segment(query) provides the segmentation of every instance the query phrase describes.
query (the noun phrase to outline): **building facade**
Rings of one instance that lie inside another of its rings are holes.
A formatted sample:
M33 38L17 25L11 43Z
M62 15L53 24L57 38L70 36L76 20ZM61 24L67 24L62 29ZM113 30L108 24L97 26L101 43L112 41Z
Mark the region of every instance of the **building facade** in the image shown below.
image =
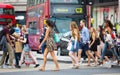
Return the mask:
M117 23L118 23L118 0L95 0L92 10L92 18L94 18L94 24L93 25L94 27L98 27L99 25L103 25L104 21L107 20L111 20L114 25Z
M16 19L18 24L22 24L22 25L26 24L26 12L27 0L1 0L2 3L5 3L13 5L15 9L15 13Z

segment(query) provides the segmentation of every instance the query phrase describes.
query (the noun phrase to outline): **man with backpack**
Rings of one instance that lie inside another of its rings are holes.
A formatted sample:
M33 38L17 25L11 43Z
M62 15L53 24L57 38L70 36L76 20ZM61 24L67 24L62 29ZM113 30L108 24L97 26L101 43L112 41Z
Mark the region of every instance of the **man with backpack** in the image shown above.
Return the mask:
M8 47L6 49L8 50L3 50L3 54L1 59L0 61L0 65L1 67L4 63L5 58L7 55L7 51L9 55L9 68L13 68L13 64L14 52L13 48L14 44L13 46L10 36L10 29L12 26L12 20L10 19L9 18L6 22L7 24L3 30L2 33L3 31L3 36L5 37L6 41L6 46L4 47Z

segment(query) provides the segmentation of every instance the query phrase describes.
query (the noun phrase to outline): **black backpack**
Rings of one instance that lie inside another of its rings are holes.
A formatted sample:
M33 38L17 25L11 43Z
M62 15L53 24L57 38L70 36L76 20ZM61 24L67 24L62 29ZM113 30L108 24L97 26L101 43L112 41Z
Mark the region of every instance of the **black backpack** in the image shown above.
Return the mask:
M3 35L3 30L1 30L0 33L0 50L2 50L2 40L1 42Z
M2 38L4 34L3 35L3 30L1 30L0 33L0 42Z

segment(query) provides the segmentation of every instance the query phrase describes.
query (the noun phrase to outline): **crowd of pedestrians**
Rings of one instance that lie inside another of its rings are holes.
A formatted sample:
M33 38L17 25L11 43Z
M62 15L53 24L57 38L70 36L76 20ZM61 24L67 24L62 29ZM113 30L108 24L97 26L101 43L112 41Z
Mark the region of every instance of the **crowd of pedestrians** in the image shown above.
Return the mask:
M12 20L9 19L5 22L7 23L7 27L6 25L4 29L3 27L2 34L3 32L2 38L1 47L5 46L4 47L3 49L2 47L3 53L0 61L0 65L3 69L4 67L4 62L6 66L7 65L8 68L16 68L14 67L18 68L21 68L21 66L24 62L25 64L25 54L28 54L33 61L35 65L34 67L38 67L39 65L36 58L31 51L31 50L28 44L29 43L28 40L28 33L27 29L25 25L21 26L21 27L17 25L14 27L12 24ZM15 64L14 61L14 57L15 59ZM9 59L9 64L8 62Z
M79 63L79 66L74 66L75 63L77 65L80 61L81 63L81 55L82 51L86 52L86 54L88 58L88 66L92 65L90 63L90 59L92 58L94 62L94 64L95 66L100 65L102 65L109 62L110 64L111 60L110 57L113 58L113 62L117 64L120 64L120 59L117 52L117 42L116 40L120 38L118 37L117 37L113 30L113 23L112 25L111 21L107 20L104 22L104 26L103 27L101 26L98 27L98 32L95 28L91 27L89 30L86 26L86 22L85 20L81 20L80 23L80 25L81 29L79 34L78 30L78 26L75 22L71 22L70 27L72 34L72 39L74 40L70 40L69 44L68 44L69 56L71 57L73 63L73 67L71 68L77 68L81 65ZM110 51L113 54L111 55L110 56ZM69 46L71 46L71 42L72 43L72 47L70 47ZM81 37L78 37L79 36Z
M78 26L75 21L70 22L70 28L72 36L68 44L69 55L72 61L72 68L78 69L80 66L81 59L81 55L83 51L85 52L88 58L88 62L87 66L91 66L91 65L90 61L92 57L95 66L99 65L103 65L104 63L112 61L109 58L109 52L107 51L111 51L113 55L111 56L116 63L116 64L120 64L120 59L116 50L117 48L116 40L120 38L116 36L113 30L113 24L108 20L106 20L103 27L101 26L98 27L98 32L95 28L91 27L89 30L86 26L86 22L85 20L81 20L80 23L81 30L80 31ZM6 21L7 25L3 30L3 35L2 40L4 43L2 42L2 46L3 54L0 61L0 66L2 67L3 64L8 65L9 68L14 68L12 67L21 68L22 63L25 63L25 55L27 54L33 61L35 65L35 68L39 66L39 63L36 58L33 54L30 47L29 48L28 31L25 25L24 25L20 27L17 25L16 27L12 27L12 21L10 20L8 20ZM57 61L57 59L54 53L54 52L57 48L55 43L54 40L54 24L52 21L48 20L46 20L46 27L45 36L41 42L41 43L39 46L40 49L45 42L46 44L44 52L44 60L43 64L39 69L40 71L44 71L46 66L47 58L48 53L50 53L56 66L54 70L57 71L59 70L59 65ZM15 62L17 63L13 63L13 60L15 56ZM7 61L9 58L9 64ZM5 60L6 58L6 62Z

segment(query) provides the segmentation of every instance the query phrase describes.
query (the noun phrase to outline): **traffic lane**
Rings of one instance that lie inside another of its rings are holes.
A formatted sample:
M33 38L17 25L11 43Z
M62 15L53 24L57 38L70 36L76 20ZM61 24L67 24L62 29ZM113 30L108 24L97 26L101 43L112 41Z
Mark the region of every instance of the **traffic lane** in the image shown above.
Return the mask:
M84 68L80 69L62 69L59 71L48 70L44 71L37 71L39 70L31 71L17 72L4 73L0 73L0 75L22 75L20 74L27 75L120 75L120 68L113 68L109 69L103 68Z

